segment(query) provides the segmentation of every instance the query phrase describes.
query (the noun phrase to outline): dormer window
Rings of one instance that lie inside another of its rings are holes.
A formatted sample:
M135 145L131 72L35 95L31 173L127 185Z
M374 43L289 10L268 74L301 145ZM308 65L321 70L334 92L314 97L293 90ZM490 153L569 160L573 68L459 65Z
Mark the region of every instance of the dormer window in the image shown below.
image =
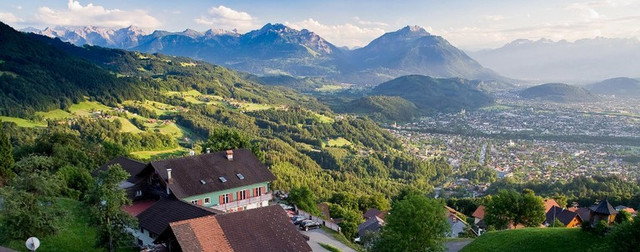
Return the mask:
M242 174L238 173L237 176L241 181L242 179L243 181L244 177Z
M228 180L224 177L219 177L219 180L223 183L227 181Z

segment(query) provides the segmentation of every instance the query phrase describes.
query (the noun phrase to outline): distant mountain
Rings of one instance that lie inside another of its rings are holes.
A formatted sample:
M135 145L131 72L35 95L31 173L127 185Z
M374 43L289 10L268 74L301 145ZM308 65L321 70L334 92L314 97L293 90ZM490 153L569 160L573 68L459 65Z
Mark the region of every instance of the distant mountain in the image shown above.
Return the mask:
M472 57L485 66L512 78L541 81L580 82L590 82L620 76L636 76L640 71L640 42L637 38L625 39L594 38L596 39L586 39L570 42L563 40L555 42L547 39L543 39L535 41L522 39L514 41L500 48L469 53Z
M393 96L400 97L413 103L423 112L455 112L464 109L475 109L492 104L494 101L492 97L476 88L474 83L465 79L457 78L442 79L419 75L409 75L400 77L376 86L372 91L372 95Z
M594 93L605 95L613 95L619 97L633 97L640 98L640 80L636 79L629 78L623 77L614 78L605 80L585 86L585 88L589 90Z
M420 74L441 77L460 77L470 79L495 80L506 80L498 74L484 67L441 37L432 35L419 26L408 26L394 32L387 33L362 48L351 50L337 47L316 34L306 29L296 30L281 24L269 24L259 29L243 34L220 30L210 30L203 33L191 30L176 32L156 31L152 33L146 33L134 27L119 29L108 29L91 27L67 29L63 28L46 29L37 33L63 40L78 45L87 44L145 52L192 57L258 75L286 75L330 78L337 81L361 84L374 84L407 74Z
M523 98L527 99L565 103L593 102L598 100L597 96L594 95L585 89L580 87L570 85L561 83L547 83L522 90L519 95Z
M499 75L492 71L483 67L477 62L468 56L464 52L453 46L446 39L431 34L421 27L417 26L407 26L397 31L387 33L376 39L363 48L354 50L351 54L351 61L355 74L354 78L361 78L362 73L367 73L372 77L378 76L377 81L383 81L388 78L405 75L416 74L438 77L460 77L470 79L477 79L492 80L499 79Z
M149 31L134 26L118 29L90 26L86 27L64 27L46 28L42 31L32 28L23 29L26 32L30 32L51 37L56 37L66 42L69 42L80 46L85 44L116 48L130 48L140 43L139 39L149 34Z

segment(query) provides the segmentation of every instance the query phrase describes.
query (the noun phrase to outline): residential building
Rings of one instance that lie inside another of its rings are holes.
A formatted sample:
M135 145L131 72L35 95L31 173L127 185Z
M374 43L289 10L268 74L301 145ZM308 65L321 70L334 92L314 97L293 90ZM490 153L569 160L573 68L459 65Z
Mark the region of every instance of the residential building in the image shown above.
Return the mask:
M479 205L475 211L474 211L472 215L475 219L474 220L474 224L478 225L485 217L485 206L481 205L480 206Z
M110 166L118 164L124 170L130 174L129 178L120 184L120 188L125 189L128 197L129 198L134 201L138 200L142 200L150 198L158 198L144 193L148 189L145 181L145 177L141 176L141 172L146 168L147 164L138 161L123 157L119 157L112 160L98 168L93 174L95 177L99 171L106 171Z
M387 211L381 211L375 208L370 208L363 214L364 219L369 219L377 216L378 217L384 220L387 214Z
M562 223L564 227L576 227L581 226L582 222L582 218L578 213L556 206L552 206L545 214L546 219L545 220L544 225L549 227L553 227L556 219Z
M131 227L130 230L136 239L139 246L152 246L154 245L153 241L166 229L169 223L184 220L223 213L220 211L195 205L173 198L167 198L155 202L135 216L138 220L139 227L135 228Z
M580 208L576 211L584 221L590 221L591 225L595 225L603 219L609 226L615 221L615 217L618 213L608 201L607 199L606 199L588 208Z
M208 216L180 221L170 223L168 226L154 242L164 245L169 252L236 251L242 252L247 251L312 251L310 246L300 232L291 223L284 210L277 205L265 207L238 212L228 213L212 216Z
M248 149L238 149L199 155L150 162L146 169L150 181L165 189L167 194L172 194L179 199L198 205L226 212L238 211L266 206L273 197L269 185L271 181L275 180L275 177L259 159Z
M358 235L360 239L356 239L361 242L361 238L365 236L368 232L377 232L379 231L381 227L385 225L385 221L381 218L377 216L373 216L358 226Z
M466 221L460 216L464 216L463 214L450 207L446 206L445 206L447 221L450 226L450 230L447 234L447 237L453 238L457 238L460 233L464 231L465 227L469 226L468 225Z

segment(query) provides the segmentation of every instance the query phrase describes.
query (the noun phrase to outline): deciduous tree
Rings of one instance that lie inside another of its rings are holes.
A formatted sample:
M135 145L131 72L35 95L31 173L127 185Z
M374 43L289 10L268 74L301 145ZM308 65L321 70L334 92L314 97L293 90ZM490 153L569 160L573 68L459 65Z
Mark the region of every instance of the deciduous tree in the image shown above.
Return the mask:
M0 130L0 187L15 175L12 171L14 161L12 151L12 146L9 140L9 138L4 132L4 130Z
M132 237L126 228L134 226L135 220L122 210L122 207L130 203L125 191L119 187L120 183L128 178L129 174L122 169L120 165L116 164L108 167L107 171L101 171L98 175L93 186L88 194L87 203L91 206L93 215L93 223L97 226L98 236L97 245L106 248L108 252L113 252L119 247L128 245L133 243Z
M446 233L450 228L446 220L444 206L443 202L434 199L430 199L420 195L411 194L394 203L389 214L386 219L386 224L382 230L381 236L374 246L373 251L424 251L443 250L442 242Z

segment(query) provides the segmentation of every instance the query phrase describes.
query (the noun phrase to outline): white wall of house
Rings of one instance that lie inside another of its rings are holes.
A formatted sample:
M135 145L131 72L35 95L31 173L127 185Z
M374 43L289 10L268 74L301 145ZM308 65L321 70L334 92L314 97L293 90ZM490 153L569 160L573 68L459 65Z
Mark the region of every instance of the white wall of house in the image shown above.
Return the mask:
M138 240L142 241L142 246L154 245L153 240L154 242L155 238L151 238L150 235L149 231L145 229L143 231L139 228L135 229L129 228L126 229L135 237L136 243L138 243Z
M460 221L453 222L451 219L448 219L451 229L450 233L447 234L448 237L453 238L457 238L459 233L463 231L466 225L464 222Z

